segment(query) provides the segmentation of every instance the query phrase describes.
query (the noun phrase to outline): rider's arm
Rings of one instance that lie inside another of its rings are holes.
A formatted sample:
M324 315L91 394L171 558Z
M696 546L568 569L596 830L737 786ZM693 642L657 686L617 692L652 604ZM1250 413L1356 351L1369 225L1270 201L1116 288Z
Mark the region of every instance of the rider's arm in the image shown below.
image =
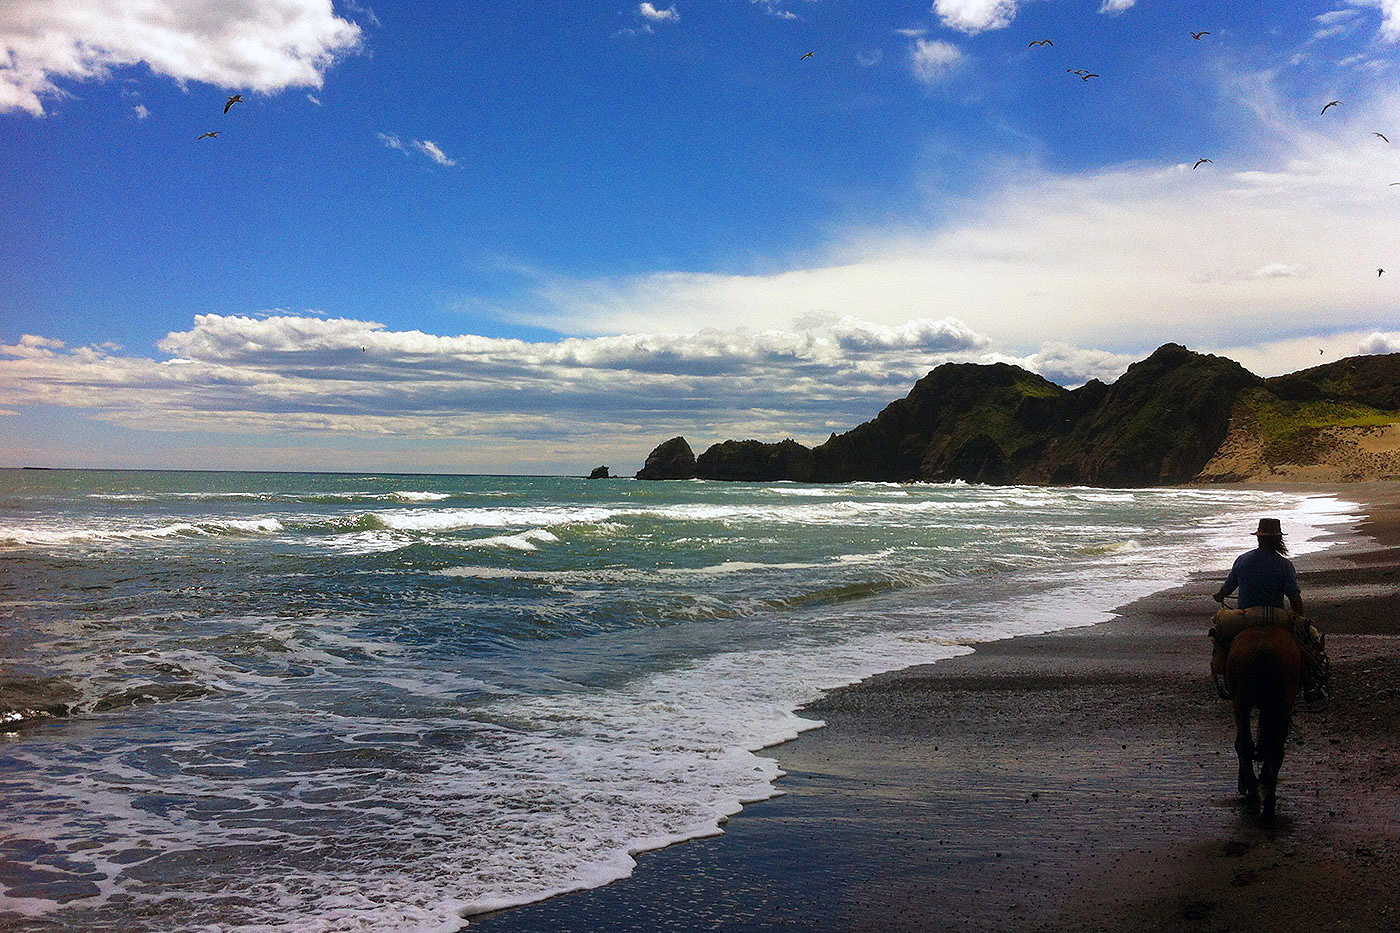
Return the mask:
M1218 602L1223 602L1224 598L1234 592L1238 585L1238 581L1236 567L1232 566L1231 570L1225 581L1217 592L1212 597Z
M1302 599L1295 569L1291 561L1287 561L1287 578L1285 582L1285 594L1288 598L1290 607L1295 614L1305 615Z

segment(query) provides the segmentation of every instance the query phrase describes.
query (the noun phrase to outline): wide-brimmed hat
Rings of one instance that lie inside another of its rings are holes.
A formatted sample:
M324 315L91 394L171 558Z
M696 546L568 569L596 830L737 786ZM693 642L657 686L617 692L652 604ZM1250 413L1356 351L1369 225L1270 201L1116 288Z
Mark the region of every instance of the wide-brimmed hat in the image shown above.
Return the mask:
M1270 537L1281 537L1285 535L1281 530L1281 524L1279 519L1275 518L1260 518L1257 530L1253 533L1255 536Z

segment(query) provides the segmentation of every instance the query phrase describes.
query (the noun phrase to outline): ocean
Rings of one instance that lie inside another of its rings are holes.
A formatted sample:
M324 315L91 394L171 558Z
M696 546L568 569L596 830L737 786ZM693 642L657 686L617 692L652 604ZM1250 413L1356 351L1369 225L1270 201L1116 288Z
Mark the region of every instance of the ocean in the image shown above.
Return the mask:
M456 930L465 916L625 878L638 852L717 832L739 806L781 792L780 769L767 747L820 725L798 711L825 690L885 671L965 654L981 641L1103 622L1113 607L1182 581L1192 570L1226 568L1262 515L1281 517L1295 555L1323 547L1329 525L1350 521L1355 505L1327 497L1228 488L1110 489L881 484L805 485L441 475L0 470L0 701L0 873L0 927L105 930ZM45 698L68 705L71 715L35 722L26 711ZM1202 628L1213 605L1202 593Z

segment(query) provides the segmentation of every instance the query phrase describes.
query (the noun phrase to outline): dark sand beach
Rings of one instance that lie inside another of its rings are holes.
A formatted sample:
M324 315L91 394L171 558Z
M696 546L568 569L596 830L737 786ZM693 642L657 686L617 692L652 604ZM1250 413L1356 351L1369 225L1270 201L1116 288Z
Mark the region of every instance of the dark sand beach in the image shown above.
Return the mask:
M1299 707L1280 779L1278 822L1268 831L1240 806L1234 792L1233 726L1227 703L1217 698L1208 679L1210 597L1227 568L1205 568L1188 585L1123 606L1116 619L1098 626L986 644L967 657L883 675L828 695L805 712L828 725L769 751L787 772L780 797L750 806L730 820L723 835L641 855L632 879L472 921L482 931L713 930L1177 931L1390 930L1400 927L1400 491L1395 484L1359 484L1318 489L1366 504L1369 520L1341 530L1338 547L1296 558L1308 610L1328 634L1333 676L1331 701ZM1241 529L1241 551L1252 545L1246 529Z

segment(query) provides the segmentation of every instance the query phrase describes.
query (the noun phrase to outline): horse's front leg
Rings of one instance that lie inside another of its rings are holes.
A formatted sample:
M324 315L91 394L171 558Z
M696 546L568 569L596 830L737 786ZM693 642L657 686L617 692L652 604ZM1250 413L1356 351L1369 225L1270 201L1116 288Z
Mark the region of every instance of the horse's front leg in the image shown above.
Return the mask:
M1235 746L1239 762L1238 781L1238 791L1246 800L1247 805L1251 807L1257 806L1259 802L1259 788L1253 765L1255 746L1251 733L1250 714L1249 706L1236 699L1234 708L1237 731Z

